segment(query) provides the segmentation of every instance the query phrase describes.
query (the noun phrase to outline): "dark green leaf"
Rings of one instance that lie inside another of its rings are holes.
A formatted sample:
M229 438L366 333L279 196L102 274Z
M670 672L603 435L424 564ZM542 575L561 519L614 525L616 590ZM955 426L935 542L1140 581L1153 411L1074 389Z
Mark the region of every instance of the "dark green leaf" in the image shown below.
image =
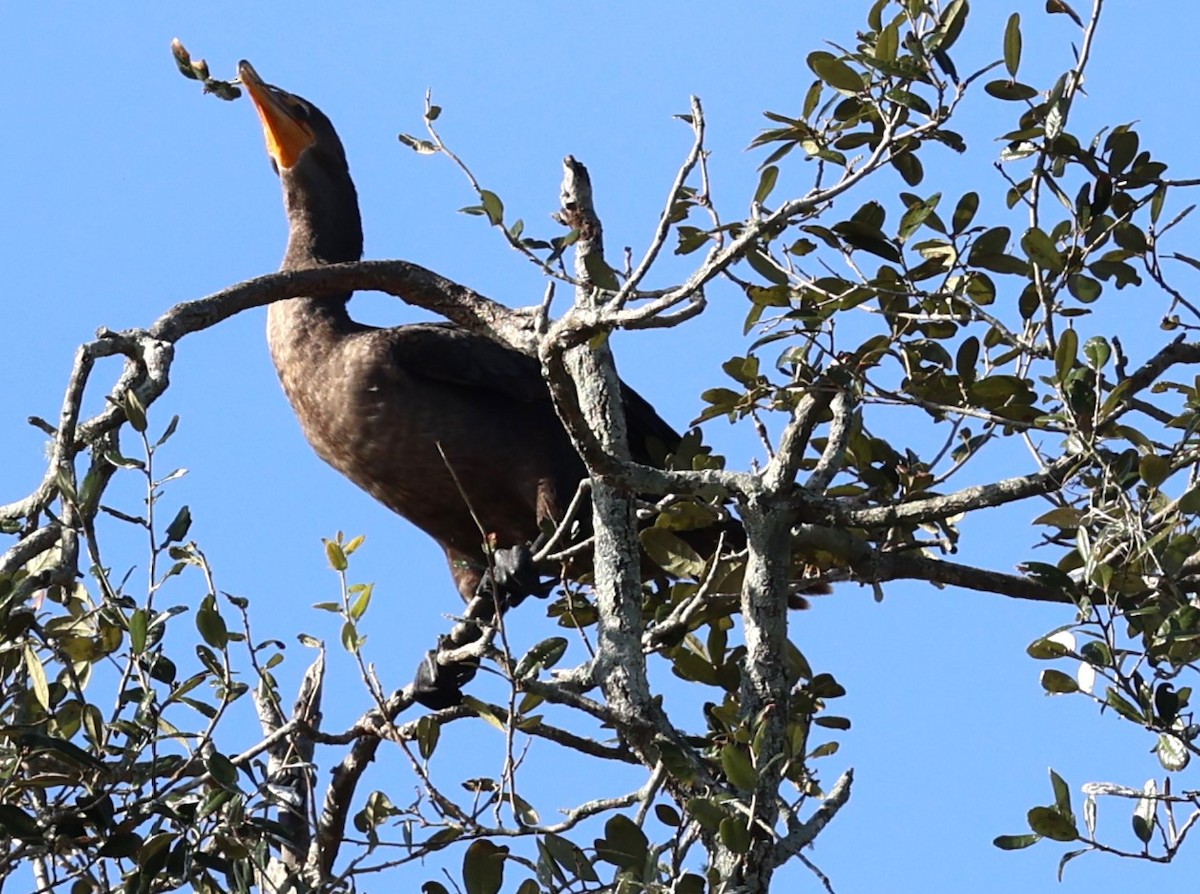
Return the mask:
M1126 719L1139 725L1143 724L1146 720L1141 711L1131 703L1113 687L1108 688L1105 698L1105 703Z
M225 756L216 752L212 752L205 757L205 766L212 778L221 785L228 787L236 786L238 771L232 762Z
M964 385L970 386L976 379L976 365L978 361L980 350L979 340L974 336L970 336L960 345L956 355L955 369Z
M1029 656L1037 660L1054 660L1071 654L1071 649L1063 643L1049 637L1042 637L1032 643L1027 647L1026 651Z
M1091 303L1099 297L1103 288L1100 282L1083 274L1076 273L1068 276L1067 281L1068 290L1073 297L1084 303Z
M615 814L604 825L605 838L596 840L595 845L597 858L623 869L640 870L644 867L648 856L649 842L643 831L631 820L622 814Z
M514 676L519 679L552 667L556 664L565 652L568 646L568 639L556 636L541 641L525 653L518 663L514 672Z
M1022 43L1020 28L1020 15L1014 12L1009 17L1004 34L1003 51L1005 65L1010 77L1015 78L1017 74L1020 62Z
M1111 354L1111 349L1107 340L1100 336L1095 336L1088 339L1083 346L1083 352L1088 361L1089 367L1098 372L1104 368Z
M19 807L10 803L0 803L0 828L3 828L7 835L26 842L34 843L41 842L43 837L42 831L35 819Z
M639 536L642 547L649 558L665 570L680 577L695 578L702 576L707 565L694 548L684 541L679 536L664 528L651 527L640 531Z
M190 528L192 519L191 518L189 507L185 505L180 508L172 521L167 528L166 533L166 543L182 541Z
M984 85L984 89L988 94L998 99L1009 101L1020 101L1032 99L1038 95L1038 91L1030 86L1010 80L993 80Z
M887 26L878 31L874 52L875 59L886 62L896 62L897 56L900 44L899 25L899 18Z
M1035 834L1025 834L1023 835L1003 835L996 837L993 841L994 846L1003 850L1017 850L1026 848L1038 842L1042 836Z
M752 840L744 816L728 816L721 820L719 827L719 833L722 843L732 852L736 854L744 854L749 851Z
M144 651L146 643L148 623L147 615L144 609L138 608L131 615L129 621L129 629L131 648L136 655Z
M772 262L757 248L751 247L746 250L745 259L754 270L770 282L777 285L786 285L788 281L788 274Z
M464 885L467 894L497 894L502 886L505 859L510 849L506 846L498 846L486 839L480 839L473 842L467 849L464 856L462 870Z
M655 806L655 816L662 824L675 828L682 826L682 818L676 809L669 805L660 803Z
M1056 669L1046 669L1041 672L1040 682L1044 690L1050 694L1065 694L1079 691L1079 686L1074 678Z
M863 78L843 61L827 51L815 51L809 55L807 61L810 68L821 80L840 91L851 93L857 93L863 89Z
M1056 378L1059 383L1065 382L1069 373L1075 368L1078 348L1078 336L1075 330L1068 328L1061 333L1055 353Z
M1139 461L1139 473L1143 481L1151 487L1157 487L1167 480L1171 473L1171 463L1168 457L1161 456L1151 453L1141 457Z
M202 606L198 611L196 617L196 626L205 642L213 648L222 649L228 644L228 632L223 618L214 608Z
M979 195L973 191L965 194L961 197L954 210L951 223L953 234L957 235L963 233L970 225L978 209L979 203ZM1007 242L1007 234L1004 241Z
M937 29L940 39L937 43L938 48L943 51L948 51L960 35L965 24L969 11L969 5L967 0L954 0L942 13L938 22Z
M745 791L755 791L758 779L758 775L749 756L740 745L732 742L721 748L720 756L722 767L728 780L736 787Z
M1065 817L1073 818L1073 811L1071 805L1070 792L1067 783L1051 768L1049 772L1055 799L1055 807L1057 811Z
M1028 812L1027 819L1032 830L1042 836L1057 841L1065 842L1074 841L1080 837L1073 821L1054 808L1048 807L1035 807Z
M1037 227L1032 227L1022 236L1021 244L1030 260L1042 269L1055 273L1062 272L1065 267L1065 263L1054 242L1049 236Z
M779 171L778 167L774 165L769 165L761 172L759 183L754 196L754 202L758 204L765 202L767 198L775 187L778 177Z

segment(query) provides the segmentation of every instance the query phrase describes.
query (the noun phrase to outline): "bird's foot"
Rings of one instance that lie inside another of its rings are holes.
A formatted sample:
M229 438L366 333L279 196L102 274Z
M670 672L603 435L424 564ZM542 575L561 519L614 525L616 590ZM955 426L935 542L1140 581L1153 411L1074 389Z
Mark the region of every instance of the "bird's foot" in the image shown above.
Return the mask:
M516 606L529 596L543 598L548 595L555 585L555 581L543 581L541 573L535 565L531 545L521 544L516 546L498 549L493 552L491 565L481 580L476 592L480 595L492 595L499 603L503 611Z
M428 651L423 658L417 670L412 686L414 700L430 710L439 710L460 705L464 696L462 687L474 677L478 669L479 660L465 660L447 664L438 663L438 655L446 643L439 641L439 647Z

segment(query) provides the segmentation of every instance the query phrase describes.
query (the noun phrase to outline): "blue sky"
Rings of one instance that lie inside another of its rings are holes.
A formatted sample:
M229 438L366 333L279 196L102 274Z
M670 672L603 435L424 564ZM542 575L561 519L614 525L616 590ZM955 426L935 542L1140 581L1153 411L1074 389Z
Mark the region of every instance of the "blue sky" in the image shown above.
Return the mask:
M177 36L220 77L248 57L266 79L316 101L340 129L363 204L367 257L410 259L512 305L540 301L544 283L482 220L456 213L475 198L446 160L416 156L396 142L397 131L420 132L425 89L443 108L442 134L531 233L554 235L561 157L570 152L590 167L610 252L644 245L691 134L673 118L696 93L707 107L715 198L728 216L742 213L760 158L742 151L763 124L762 109L795 112L811 78L803 59L827 37L851 45L868 3L795 1L751 4L345 4L332 16L316 4L5 4L0 17L0 64L6 125L0 174L6 373L0 380L0 503L26 495L44 469L44 436L23 422L28 415L55 417L75 346L99 328L146 326L170 306L276 268L287 231L256 116L248 102L221 103L177 75L167 45ZM855 722L821 770L827 783L845 766L856 767L855 796L810 855L842 891L1050 889L1062 847L1048 844L1006 855L989 844L996 834L1023 831L1025 810L1049 800L1048 765L1077 785L1099 779L1137 786L1160 772L1147 739L1076 700L1044 698L1025 645L1071 617L1065 609L919 586L893 586L878 606L867 591L847 584L794 621L793 637L817 668L834 673L850 692L836 710ZM151 411L158 428L177 412L183 421L163 460L191 470L166 499L191 506L194 536L212 559L219 588L252 598L258 636L287 640L302 630L330 641L341 686L327 709L331 729L343 727L369 705L346 655L336 655L337 623L310 605L337 597L319 540L337 530L368 535L352 576L377 583L367 651L388 686L401 686L458 603L436 547L324 466L307 448L278 386L263 339L264 312L257 309L180 343L170 394ZM1075 125L1079 133L1137 118L1143 143L1189 177L1197 129L1181 111L1194 84L1191 43L1200 14L1186 4L1110 4ZM699 390L720 382L719 364L737 351L742 298L730 289L713 296L713 312L686 330L618 338L621 373L680 428L700 411ZM1065 16L1045 17L1042 2L979 2L956 58L961 73L999 57L1004 19L1015 8L1026 22L1025 78L1039 87L1068 64L1078 34ZM980 97L961 126L972 143L965 164L941 154L937 185L952 196L974 187L985 196L981 217L1001 209L1002 183L989 164L1012 111ZM1061 892L1166 884L1200 867L1194 853L1168 869L1095 856L1070 864ZM965 556L1008 570L1036 536L1024 526L1041 510L1030 508L964 525ZM503 743L483 722L447 729L438 766L453 780L456 760L474 760L461 776L498 773ZM1154 344L1161 297L1121 293L1099 327L1121 332L1135 360ZM575 766L546 750L554 781L529 778L524 792L547 817L570 804L558 781ZM373 323L405 322L422 315L389 297L362 296L354 311ZM741 466L754 454L754 441L717 421L705 435ZM510 623L518 642L531 643L548 633L531 603ZM1104 803L1100 817L1114 838L1128 829L1127 807ZM804 189L807 168L797 160L784 168L776 194ZM139 564L137 547L113 530L110 561ZM374 782L411 790L403 761L391 754L395 776ZM402 870L394 881L407 885L434 876L433 865ZM293 644L283 677L299 675L308 657ZM798 890L816 890L810 875L788 871ZM175 591L176 602L199 599L195 583ZM116 365L93 380L106 390ZM661 281L684 268L668 259Z

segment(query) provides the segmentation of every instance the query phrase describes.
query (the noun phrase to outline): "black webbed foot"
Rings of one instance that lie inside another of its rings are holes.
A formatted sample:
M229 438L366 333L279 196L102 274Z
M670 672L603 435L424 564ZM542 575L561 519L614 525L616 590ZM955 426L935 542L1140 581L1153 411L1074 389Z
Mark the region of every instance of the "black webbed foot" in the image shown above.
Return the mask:
M554 581L543 581L541 573L533 562L533 549L537 547L538 540L531 545L522 544L495 550L492 556L492 564L481 580L477 590L478 596L492 595L504 609L515 607L531 595L540 598L546 597L555 585Z
M463 697L462 687L474 677L478 668L478 660L469 660L448 664L440 664L437 659L442 643L438 648L432 649L425 654L417 670L413 684L413 697L418 703L431 710L439 710L461 704Z
M462 687L474 677L479 667L478 658L443 664L438 661L438 655L443 651L463 646L478 639L480 632L478 624L493 621L497 604L501 613L517 605L530 595L545 598L556 584L555 580L544 581L533 561L533 553L542 538L529 545L520 545L497 550L493 553L491 566L477 585L475 599L468 605L466 615L470 622L467 626L460 624L450 637L440 637L438 647L426 653L417 669L412 688L414 701L434 711L462 704L463 694Z

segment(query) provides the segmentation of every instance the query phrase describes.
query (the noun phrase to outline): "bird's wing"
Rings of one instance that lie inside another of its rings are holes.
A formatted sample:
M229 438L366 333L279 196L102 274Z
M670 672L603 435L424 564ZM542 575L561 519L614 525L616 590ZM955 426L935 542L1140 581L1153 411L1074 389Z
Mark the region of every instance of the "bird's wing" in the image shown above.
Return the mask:
M486 337L449 323L417 323L379 332L388 341L394 363L409 374L436 381L494 393L525 402L549 401L550 397L536 360L502 345Z
M394 362L410 374L526 402L550 402L550 396L537 361L492 340L451 323L418 323L382 331L389 341ZM680 441L680 435L632 388L622 382L622 394L633 457L638 462L661 466L666 453L673 451Z

